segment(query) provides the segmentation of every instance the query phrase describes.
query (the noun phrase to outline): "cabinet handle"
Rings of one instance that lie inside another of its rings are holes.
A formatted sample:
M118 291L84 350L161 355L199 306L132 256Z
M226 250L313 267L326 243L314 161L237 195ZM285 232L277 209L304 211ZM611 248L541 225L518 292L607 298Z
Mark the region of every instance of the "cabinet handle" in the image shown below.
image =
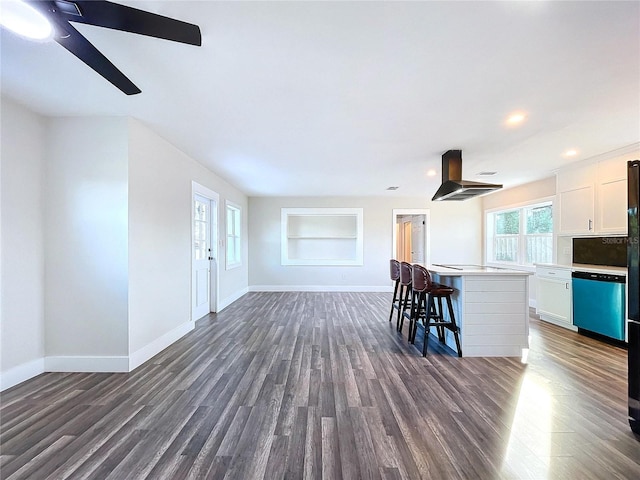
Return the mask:
M593 220L589 219L588 224L588 230L591 231L592 229L592 221Z
M565 288L568 289L569 289L569 284L567 283L565 283Z

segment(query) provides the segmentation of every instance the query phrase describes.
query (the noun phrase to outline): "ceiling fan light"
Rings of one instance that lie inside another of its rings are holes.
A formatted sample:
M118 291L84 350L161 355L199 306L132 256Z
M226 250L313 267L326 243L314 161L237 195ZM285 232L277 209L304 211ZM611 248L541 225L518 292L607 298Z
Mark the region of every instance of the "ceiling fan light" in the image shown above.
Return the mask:
M49 40L53 35L53 29L47 18L37 10L30 5L20 0L3 0L0 4L0 25L10 30L19 35L29 39L42 41Z

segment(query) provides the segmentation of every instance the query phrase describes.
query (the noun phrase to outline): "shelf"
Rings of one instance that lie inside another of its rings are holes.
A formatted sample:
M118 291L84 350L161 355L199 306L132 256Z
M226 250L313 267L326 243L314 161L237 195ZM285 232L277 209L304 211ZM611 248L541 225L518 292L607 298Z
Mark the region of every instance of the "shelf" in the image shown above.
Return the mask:
M363 208L282 208L281 213L281 265L363 265L363 243L362 239L363 225Z
M293 236L291 235L286 238L293 239L346 239L357 239L357 235L347 236Z

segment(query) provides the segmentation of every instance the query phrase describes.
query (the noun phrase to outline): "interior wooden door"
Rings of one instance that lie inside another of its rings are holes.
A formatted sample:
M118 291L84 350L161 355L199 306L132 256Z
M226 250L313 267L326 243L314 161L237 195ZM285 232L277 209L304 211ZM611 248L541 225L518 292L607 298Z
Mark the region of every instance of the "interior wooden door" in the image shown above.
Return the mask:
M403 224L403 249L402 260L406 262L412 262L412 221L405 221Z

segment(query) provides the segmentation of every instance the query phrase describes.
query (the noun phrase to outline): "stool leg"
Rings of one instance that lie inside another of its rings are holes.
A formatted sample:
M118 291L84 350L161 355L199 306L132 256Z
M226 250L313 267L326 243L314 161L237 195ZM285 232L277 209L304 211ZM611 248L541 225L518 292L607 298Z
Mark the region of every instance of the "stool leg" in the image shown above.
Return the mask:
M411 342L411 337L415 323L416 325L420 305L419 300L419 294L412 290L411 301L411 305L409 317L408 337L408 341Z
M439 296L437 297L438 303L438 309L439 313L438 315L438 319L440 322L444 322L444 312L442 302L442 298L443 297ZM445 343L445 337L444 328L442 325L438 325L437 328L438 338L441 343Z
M429 301L430 295L426 292L422 292L421 297L421 305L424 310L424 319L423 321L425 325L425 331L427 331L428 327L427 325L429 321ZM416 325L414 331L414 341L417 334L417 320ZM434 305L432 304L430 309L435 309Z
M401 300L398 311L397 330L401 332L403 326L404 318L404 312L409 304L409 296L411 292L410 286L401 285L401 296L404 290L404 296Z
M431 295L429 295L426 311L425 320L425 328L423 340L423 356L427 355L429 331L430 316L428 312L431 312L434 307L434 297Z
M396 331L400 331L401 328L400 319L402 308L402 302L404 294L404 285L400 284L399 290L398 303L398 310L396 324Z
M454 336L458 353L458 357L462 357L462 353L459 338L458 328L456 323L452 306L451 296L447 294L447 304L450 317L451 324L451 328L454 332Z
M391 309L389 317L389 322L391 322L393 316L394 308L395 305L398 300L397 293L398 293L399 281L396 280L395 283L392 302Z
M417 330L417 326L420 316L420 312L424 304L425 300L424 301L425 295L423 292L420 292L415 295L417 299L415 310L412 316L412 321L410 326L408 339L410 343L414 344Z

